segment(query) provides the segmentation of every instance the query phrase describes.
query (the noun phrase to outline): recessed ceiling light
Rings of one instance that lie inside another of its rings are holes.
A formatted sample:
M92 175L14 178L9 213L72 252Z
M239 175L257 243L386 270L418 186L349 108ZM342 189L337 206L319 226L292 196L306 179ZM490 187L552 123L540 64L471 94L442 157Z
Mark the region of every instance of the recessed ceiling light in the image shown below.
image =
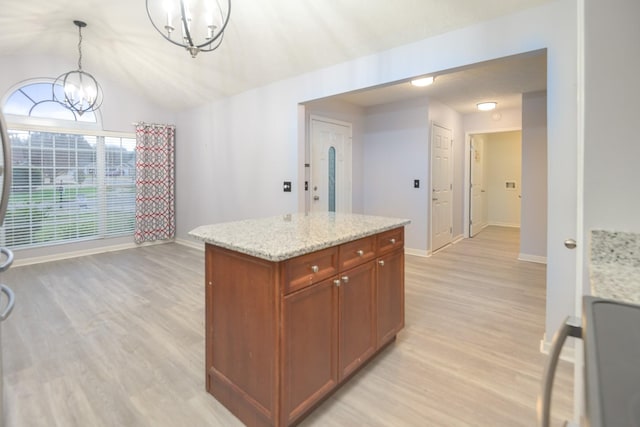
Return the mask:
M411 81L411 85L418 87L425 87L431 85L434 81L434 77L432 76L428 76L430 77L426 77L417 79Z
M492 110L496 108L497 104L496 102L483 102L477 104L477 109L481 111L488 111Z

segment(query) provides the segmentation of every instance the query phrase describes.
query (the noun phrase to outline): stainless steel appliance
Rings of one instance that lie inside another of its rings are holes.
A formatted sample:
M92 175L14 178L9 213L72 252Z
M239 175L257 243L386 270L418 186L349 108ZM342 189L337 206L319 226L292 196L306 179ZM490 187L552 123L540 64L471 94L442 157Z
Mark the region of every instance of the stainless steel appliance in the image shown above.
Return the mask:
M550 425L550 406L554 375L562 347L567 337L572 336L584 340L585 404L585 411L583 423L586 427L640 427L640 305L588 296L583 298L583 313L582 326L578 325L574 319L568 319L555 335L545 372L541 394L538 402L539 416L539 426L546 427Z
M4 220L11 188L11 150L6 125L1 110L0 112L0 216L0 226ZM0 426L4 426L3 389L3 384L4 380L2 372L2 353L4 350L1 338L1 329L2 322L8 318L12 311L15 301L14 292L7 286L0 283L0 301L2 304L0 310ZM0 273L6 271L11 265L13 261L13 253L8 248L0 247Z

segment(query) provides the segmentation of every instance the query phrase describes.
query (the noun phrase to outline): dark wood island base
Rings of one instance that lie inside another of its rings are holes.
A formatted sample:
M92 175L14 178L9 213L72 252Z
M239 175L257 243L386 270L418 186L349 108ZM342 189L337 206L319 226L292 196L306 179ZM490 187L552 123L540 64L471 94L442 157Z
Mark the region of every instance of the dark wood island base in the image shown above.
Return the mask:
M247 426L288 426L299 422L369 360L393 340L404 325L404 226L281 261L270 261L207 243L205 249L206 317L206 389Z

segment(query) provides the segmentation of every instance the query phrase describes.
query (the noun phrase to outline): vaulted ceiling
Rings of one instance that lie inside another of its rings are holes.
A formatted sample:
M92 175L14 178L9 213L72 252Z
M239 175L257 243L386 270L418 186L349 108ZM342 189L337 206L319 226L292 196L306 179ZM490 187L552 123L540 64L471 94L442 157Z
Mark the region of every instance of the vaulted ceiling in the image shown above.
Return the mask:
M77 60L77 29L71 21L79 19L89 23L83 31L83 68L96 76L114 81L148 98L159 105L174 110L185 109L282 79L398 46L545 3L552 0L401 0L391 1L367 0L232 0L231 18L221 47L210 53L201 53L195 60L184 50L165 41L149 23L143 0L3 0L0 9L0 57L7 55L52 55L65 58L73 65ZM453 98L469 93L470 83L461 91L462 82L480 78L477 74L482 72L482 88L499 96L506 90L515 95L524 80L532 82L533 64L540 68L541 55L517 58L526 61L510 75L502 62L492 65L504 68L501 74L488 69L471 74L474 68L458 70L439 81L448 82ZM364 105L380 102L380 92L376 101L353 97L352 101ZM447 91L443 88L438 96L446 103Z

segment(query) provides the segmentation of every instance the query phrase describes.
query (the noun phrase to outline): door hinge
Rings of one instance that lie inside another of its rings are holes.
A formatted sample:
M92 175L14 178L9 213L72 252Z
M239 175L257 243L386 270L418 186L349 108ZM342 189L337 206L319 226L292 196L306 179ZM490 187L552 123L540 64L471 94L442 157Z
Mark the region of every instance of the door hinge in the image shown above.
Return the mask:
M450 190L452 190L452 184L450 184Z
M450 234L452 234L452 227L450 227Z

